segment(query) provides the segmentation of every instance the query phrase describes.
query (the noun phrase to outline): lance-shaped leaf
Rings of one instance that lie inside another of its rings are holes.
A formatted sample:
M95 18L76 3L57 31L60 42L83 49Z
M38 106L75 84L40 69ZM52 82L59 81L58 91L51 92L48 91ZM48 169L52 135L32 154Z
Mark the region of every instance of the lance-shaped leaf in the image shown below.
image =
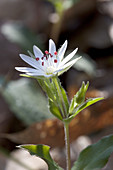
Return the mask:
M53 86L49 79L43 79L45 80L37 79L39 84L40 84L41 88L45 91L49 99L50 99L55 102L56 98L53 88L52 89Z
M96 170L104 167L108 161L108 160L110 156L113 151L113 135L111 135L106 137L105 137L100 140L100 141L95 144L89 146L83 150L80 154L78 159L75 163L72 169L73 170Z
M74 110L71 116L68 117L70 118L64 119L64 122L68 122L69 123L76 115L89 106L105 98L102 97L100 98L91 98L87 100L76 108Z
M58 78L57 77L53 77L52 80L52 81L54 85L54 90L56 93L55 92L56 96L56 101L59 106L62 113L62 117L67 117L69 108L69 105L68 98L65 91L61 85L61 84Z
M48 170L64 170L62 168L57 165L57 164L52 158L49 151L50 151L50 147L46 145L20 145L22 146L18 146L27 150L28 150L31 155L34 155L39 157L44 160L47 164L48 166Z
M79 91L76 93L75 97L74 97L77 104L80 104L84 102L85 100L86 91L87 91L89 84L89 83L88 81L86 85L85 86L85 82L83 82L81 87Z
M67 113L68 113L69 107L69 103L68 98L66 92L62 86L61 87L61 91L65 105L66 109L67 109Z
M71 114L75 108L84 102L85 100L86 91L87 91L89 84L89 83L88 81L86 85L85 86L85 82L83 82L81 87L72 100L70 105L69 112Z
M52 101L49 99L49 109L52 114L56 117L61 120L63 119L61 109L60 111L60 106L56 103Z

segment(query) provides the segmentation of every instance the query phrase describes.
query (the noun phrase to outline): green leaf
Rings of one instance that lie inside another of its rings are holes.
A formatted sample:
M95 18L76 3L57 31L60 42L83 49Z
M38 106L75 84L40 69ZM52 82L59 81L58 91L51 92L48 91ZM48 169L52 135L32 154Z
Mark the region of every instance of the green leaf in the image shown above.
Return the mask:
M19 147L23 148L29 151L30 154L33 155L37 156L44 160L47 164L48 166L48 170L64 170L62 168L57 165L57 164L52 158L50 154L50 147L46 145L20 145Z
M76 94L74 98L77 104L80 104L84 102L85 100L86 91L87 91L89 84L89 82L87 82L86 86L84 82L83 81L81 88L80 89Z
M52 114L59 119L62 120L61 111L59 105L49 99L49 108Z
M52 100L53 101L57 100L56 99L55 93L53 89L53 86L49 79L43 79L45 80L38 79L38 82L43 90L45 91L48 96L48 98Z
M61 87L61 91L63 98L67 111L68 114L69 107L69 103L68 98L66 92L62 86Z
M1 29L2 35L3 33L5 37L12 42L19 44L25 51L29 49L31 52L32 50L32 48L35 43L36 46L37 44L39 48L43 45L39 42L41 42L39 37L37 38L35 37L38 37L26 27L23 25L19 23L13 22L9 22L11 23L6 23L2 25Z
M72 114L69 118L65 119L64 118L64 122L70 122L76 115L89 106L105 98L102 97L100 98L91 98L87 100L76 108L74 110Z
M63 109L67 110L66 111L66 113L68 113L69 105L68 99L65 91L62 87L59 80L54 77L55 78L50 79L52 80L48 79L43 80L45 81L39 80L38 81L40 85L47 94L48 96L49 104L49 108L52 114L58 118L58 119L62 120L63 115L62 114L64 110ZM56 82L58 83L55 83Z
M89 84L89 82L87 82L86 86L84 82L83 82L81 87L72 100L70 106L69 111L70 115L73 111L74 109L75 108L84 102L85 100L86 91L87 91Z
M46 119L53 118L53 115L49 112L47 99L46 98L38 85L38 83L37 82L30 79L22 78L21 79L14 81L9 82L6 87L2 90L2 94L5 99L9 105L11 110L12 110L15 115L25 123L23 124L29 125L38 121L41 121Z
M96 98L91 98L87 100L76 109L75 109L74 113L75 111L74 116L75 116L81 111L91 105L103 99L103 97L99 98L100 97Z
M52 79L54 86L54 90L56 93L56 99L57 103L59 106L62 113L62 117L67 117L69 113L68 111L69 109L69 104L67 96L65 91L61 85L60 81L59 81L58 77L53 77Z
M64 103L64 107L66 108L66 112L68 113L69 107L69 103L67 95L65 90L62 86L60 80L57 78L58 85L59 87L62 100L62 103ZM56 97L57 95L57 100L59 100L60 96L57 92ZM58 92L58 88L54 88L57 89L54 91ZM54 84L54 86L55 86L55 85ZM56 87L57 87L57 86L56 85Z
M104 167L108 161L108 160L110 156L113 151L113 135L112 135L105 137L101 139L101 140L94 144L89 146L82 151L79 156L79 157L75 163L72 169L73 170L94 170L99 169Z

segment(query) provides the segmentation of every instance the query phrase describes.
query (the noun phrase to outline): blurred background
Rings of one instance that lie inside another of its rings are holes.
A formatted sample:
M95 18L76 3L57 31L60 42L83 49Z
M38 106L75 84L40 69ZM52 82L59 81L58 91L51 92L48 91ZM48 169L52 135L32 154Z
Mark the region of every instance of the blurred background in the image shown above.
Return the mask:
M26 78L20 78L19 73L13 68L16 66L23 66L27 65L20 59L19 54L22 53L27 54L27 50L32 51L32 46L37 45L42 51L48 50L48 41L50 38L54 40L58 49L63 44L66 39L68 40L68 48L66 54L78 47L79 49L77 53L78 56L82 55L82 59L75 64L68 72L59 77L63 86L66 90L70 100L74 95L81 85L82 81L90 81L90 87L85 97L99 97L104 96L104 100L86 109L75 118L70 125L71 154L72 162L76 160L79 153L84 147L97 141L102 137L109 134L112 134L113 128L113 0L0 0L0 83L0 170L37 170L35 169L46 170L47 168L43 161L37 158L31 158L29 154L16 148L17 145L22 144L34 143L35 144L43 143L51 146L51 153L54 159L65 169L65 154L63 138L63 127L61 123L55 119L49 112L45 95L35 80ZM107 166L103 169L107 170L111 170L113 166L113 156L111 156Z

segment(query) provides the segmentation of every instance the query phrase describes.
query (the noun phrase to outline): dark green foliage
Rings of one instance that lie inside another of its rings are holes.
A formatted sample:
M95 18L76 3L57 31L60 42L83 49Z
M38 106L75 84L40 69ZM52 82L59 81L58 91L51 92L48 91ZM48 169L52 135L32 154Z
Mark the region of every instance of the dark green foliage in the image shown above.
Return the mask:
M37 83L32 80L25 78L21 78L20 80L14 81L9 82L5 89L1 92L8 103L11 109L19 119L21 119L24 123L28 125L38 121L41 121L50 118L52 118L52 114L50 113L47 105L48 105L46 98L42 92L40 88L37 84Z
M101 139L101 140L94 144L89 146L83 150L80 154L78 159L75 163L72 169L73 170L96 170L104 167L108 161L109 157L113 151L113 135L112 135L105 137Z

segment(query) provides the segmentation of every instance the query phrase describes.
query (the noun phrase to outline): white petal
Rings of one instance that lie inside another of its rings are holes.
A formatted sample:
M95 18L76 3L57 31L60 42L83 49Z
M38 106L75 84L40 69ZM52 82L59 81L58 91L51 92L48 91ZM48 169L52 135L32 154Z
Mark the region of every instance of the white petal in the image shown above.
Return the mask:
M25 67L15 67L16 70L22 72L35 72L39 71L39 70L31 68Z
M44 76L44 74L40 73L26 73L26 75L33 76Z
M63 70L63 68L61 68L53 72L53 74L57 74L59 72Z
M51 53L54 57L54 52L56 52L56 46L53 40L51 38L49 41L49 53Z
M43 76L48 78L53 76L57 73L50 74L38 73L26 73L27 75L32 76Z
M33 67L37 69L42 69L39 65L40 63L34 59L26 55L22 54L20 54L20 56L22 59L23 60L27 63Z
M36 57L42 58L44 54L42 52L38 47L34 45L33 48L34 53L36 58L38 58Z
M64 65L66 67L63 67L63 71L62 69L59 73L58 71L58 76L62 74L71 68L74 63L75 65L75 63L77 60L75 59L76 61L74 61L73 60L69 62L69 65L68 63ZM80 57L78 58L77 59L78 59L82 58Z
M29 50L27 51L30 56L35 59L35 57Z
M76 53L78 49L77 47L76 49L63 59L63 60L60 64L60 66L62 66L70 60L71 60Z
M63 69L67 68L65 67L70 67L78 61L81 57L79 57L69 62L62 66Z
M67 40L66 40L59 50L58 53L58 59L61 61L62 60L67 47Z
M45 76L45 74L44 73L40 73L36 72L38 73L26 73L27 75L32 76Z
M48 78L53 76L54 75L56 74L48 74L50 75L45 74L44 76Z

